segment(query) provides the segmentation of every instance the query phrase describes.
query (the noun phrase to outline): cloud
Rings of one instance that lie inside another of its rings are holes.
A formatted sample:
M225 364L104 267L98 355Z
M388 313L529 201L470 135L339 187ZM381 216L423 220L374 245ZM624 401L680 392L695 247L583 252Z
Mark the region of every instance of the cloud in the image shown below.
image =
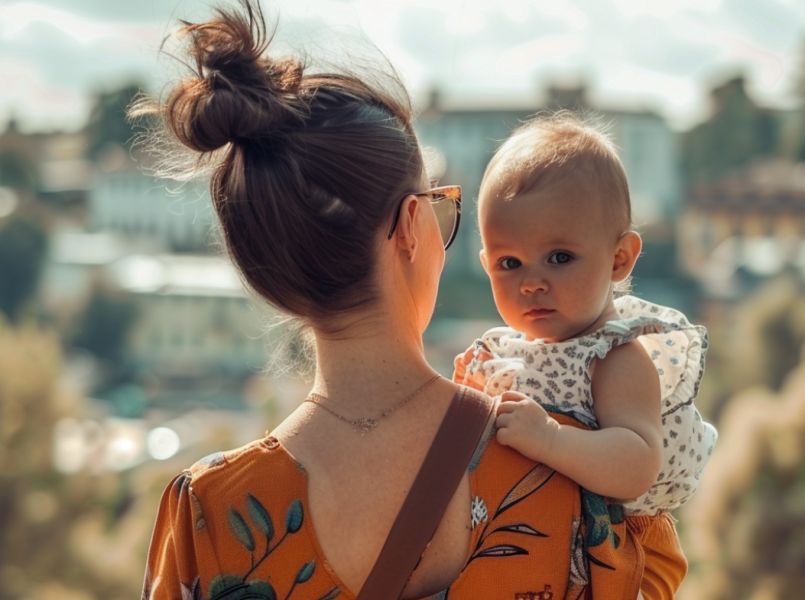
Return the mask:
M343 60L352 56L367 62L387 56L416 96L438 82L446 98L486 97L530 99L551 77L566 73L590 76L594 92L614 102L620 93L626 103L647 100L679 124L689 123L706 105L706 85L721 73L745 66L751 86L764 101L781 103L789 98L805 23L805 4L796 0L666 0L662 3L639 0L567 0L549 3L526 0L441 0L348 1L326 0L277 0L265 5L270 19L279 17L278 49L301 48L315 58ZM215 0L141 0L123 3L104 0L14 0L0 6L0 54L4 73L14 73L15 85L0 88L0 119L12 104L31 121L79 123L88 103L77 100L87 90L113 87L133 78L146 78L153 88L177 72L176 65L156 59L159 43L180 17L195 20L207 15ZM69 101L53 103L54 96Z
M56 10L90 20L138 22L166 22L177 14L181 14L186 19L189 12L195 12L196 16L207 13L209 3L186 0L137 0L124 2L109 0L37 0L36 4L40 6L42 10Z
M47 127L66 126L75 129L86 118L90 100L87 96L91 90L110 89L132 80L147 81L149 71L153 69L163 29L155 24L95 19L54 7L32 2L20 2L0 7L0 54L3 58L3 73L16 73L10 78L15 84L0 88L0 119L13 111L22 122Z

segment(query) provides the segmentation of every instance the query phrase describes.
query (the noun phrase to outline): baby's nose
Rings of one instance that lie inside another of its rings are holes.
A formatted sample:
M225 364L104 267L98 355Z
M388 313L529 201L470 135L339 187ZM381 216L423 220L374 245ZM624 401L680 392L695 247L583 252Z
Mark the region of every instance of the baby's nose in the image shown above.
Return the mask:
M539 292L545 293L548 289L548 285L546 280L542 277L534 275L522 279L520 289L522 294L533 294Z

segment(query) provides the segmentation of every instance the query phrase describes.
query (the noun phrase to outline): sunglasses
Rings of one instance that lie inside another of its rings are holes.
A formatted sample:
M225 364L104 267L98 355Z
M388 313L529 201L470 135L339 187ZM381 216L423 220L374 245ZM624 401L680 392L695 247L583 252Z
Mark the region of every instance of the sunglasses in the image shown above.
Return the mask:
M412 195L418 197L428 197L436 215L445 251L452 244L457 234L460 222L462 193L460 184L436 187L423 192L408 194L406 196ZM404 197L397 206L387 239L391 240L400 218L400 213L404 199Z

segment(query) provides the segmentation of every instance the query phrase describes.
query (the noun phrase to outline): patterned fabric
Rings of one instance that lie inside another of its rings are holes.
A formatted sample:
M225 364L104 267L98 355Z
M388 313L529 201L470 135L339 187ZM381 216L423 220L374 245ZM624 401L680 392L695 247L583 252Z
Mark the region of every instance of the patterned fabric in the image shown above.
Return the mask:
M656 366L662 390L663 466L656 482L646 494L626 505L627 514L652 514L677 508L692 496L718 437L713 426L703 421L694 403L704 369L704 358L708 342L706 330L700 326L691 324L683 314L671 308L660 306L632 296L624 296L614 301L619 316L591 334L555 343L526 340L523 334L507 327L490 329L475 344L471 359L465 364L459 364L463 358L457 359L457 369L464 373L463 380L494 396L509 390L519 391L535 399L547 409L568 414L591 427L597 427L592 390L592 373L596 359L604 358L611 349L636 339L642 344Z
M307 479L304 468L271 436L230 452L213 455L175 477L163 494L149 551L142 599L146 600L189 599L231 600L241 598L351 599L355 597L326 562L308 516ZM472 533L465 566L455 582L434 598L456 599L569 598L617 599L636 596L643 569L643 556L624 521L622 507L585 492L565 477L498 444L491 432L478 449L470 471ZM570 425L572 420L556 415Z

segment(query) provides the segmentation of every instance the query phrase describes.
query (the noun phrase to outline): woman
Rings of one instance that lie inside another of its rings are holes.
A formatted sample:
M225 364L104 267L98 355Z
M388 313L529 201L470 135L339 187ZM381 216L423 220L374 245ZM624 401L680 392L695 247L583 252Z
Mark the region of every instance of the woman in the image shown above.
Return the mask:
M353 598L362 587L458 386L438 376L424 359L422 335L432 316L445 253L458 227L458 188L430 190L407 102L352 75L306 74L299 61L267 59L265 26L258 7L245 0L240 11L219 10L215 20L184 27L198 75L177 85L163 105L140 105L134 113L160 115L168 132L200 157L199 167L212 167L211 192L229 253L250 287L272 305L307 322L315 336L316 372L311 395L266 438L204 460L177 476L163 494L148 558L144 598ZM592 591L600 598L635 597L642 567L638 548L599 498L582 495L577 485L495 443L490 427L404 590L403 597L498 598L575 598Z

